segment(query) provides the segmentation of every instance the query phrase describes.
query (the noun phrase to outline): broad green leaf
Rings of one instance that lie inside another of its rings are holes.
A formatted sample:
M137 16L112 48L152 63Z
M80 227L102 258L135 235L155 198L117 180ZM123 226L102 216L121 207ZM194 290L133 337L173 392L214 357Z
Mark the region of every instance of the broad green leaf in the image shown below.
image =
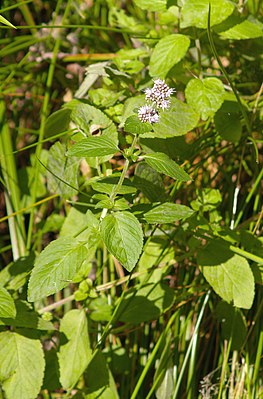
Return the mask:
M263 28L262 24L259 23L259 21L253 20L246 20L238 24L237 24L231 28L226 31L220 33L220 36L226 39L229 39L240 40L258 38L263 36Z
M116 315L116 319L127 323L136 324L156 319L172 305L174 298L174 291L165 284L161 283L150 283L139 289L134 288L130 289L124 297Z
M144 162L139 162L136 168L133 180L133 184L152 202L157 202L161 201L161 202L165 200L167 196L166 196L164 184L162 179L159 173L154 169Z
M0 282L1 286L5 286L8 290L12 290L16 291L24 285L28 279L28 275L32 268L35 257L32 253L28 256L22 257L13 262L9 264L4 268L0 272Z
M119 397L115 384L114 380L107 364L104 356L100 350L96 350L89 364L86 372L87 376L87 384L86 386L88 395L85 395L85 399L98 399L96 398L105 399L119 399Z
M152 126L151 124L146 122L146 123L141 122L137 115L134 115L130 116L126 119L124 127L125 132L126 132L139 135L144 133L149 132L152 130Z
M64 107L71 110L71 119L79 128L81 130L88 135L90 135L96 130L100 130L104 135L109 136L114 140L116 140L117 145L117 133L116 128L113 122L101 111L95 107L90 105L83 100L78 100L74 99Z
M167 0L153 0L155 1L149 0L133 0L135 4L139 7L144 10L155 12L163 11L166 10L166 6Z
M40 340L31 339L10 331L0 333L0 380L2 383L2 387L5 392L6 399L36 399L41 387L43 379L45 366L44 361L44 356L42 346Z
M71 119L79 129L80 131L85 133L88 136L90 136L96 132L100 132L100 135L110 137L116 146L118 145L118 135L116 127L112 120L107 117L102 111L95 107L90 105L83 100L78 100L74 99L66 105L66 109L67 108L72 110ZM111 158L111 155L107 155L101 156L95 158L90 156L87 160L90 166L96 168L98 164L105 162Z
M63 333L67 337L67 342L61 345L58 356L60 369L60 380L62 387L66 390L74 387L90 362L92 356L92 352L90 348L90 343L89 339L87 318L85 310L74 309L66 313L61 322L60 327L60 333Z
M16 314L16 310L13 298L12 297L9 293L4 287L0 287L0 317L9 318L15 318Z
M195 200L191 201L191 207L196 211L200 210L203 212L212 211L216 209L220 204L222 201L222 196L219 189L203 188L205 189L198 189L197 192L197 197Z
M216 308L215 314L217 318L221 324L222 334L224 339L229 341L231 338L231 350L239 350L243 346L247 333L246 322L244 317L241 312L239 308L234 308L232 305L225 302L219 302Z
M190 105L200 114L202 119L205 120L214 115L216 111L220 108L224 100L224 88L223 84L219 79L215 78L206 78L202 80L198 79L193 79L188 82L185 92L187 101L189 105Z
M136 264L142 251L143 241L143 234L141 226L136 217L132 214L128 212L115 212L114 214L108 215L102 220L101 227L101 236L109 252L115 256L116 258L128 271L132 271Z
M147 223L174 223L175 221L190 217L193 213L193 210L186 206L178 204L170 203L164 203L162 204L157 206L152 209L144 214L144 217Z
M85 214L80 211L73 207L72 207L69 212L65 220L60 232L60 237L68 236L72 237L76 235L76 238L80 241L86 241L89 248L97 245L99 239L98 228L99 223L97 218L93 214L89 209ZM80 235L78 233L81 231Z
M25 301L19 300L15 300L15 306L16 314L15 318L11 318L1 317L0 320L0 325L5 325L9 326L27 328L41 330L53 330L55 329L52 323L43 319L38 313L33 310L32 305Z
M45 123L45 129L44 131L45 137L52 139L52 137L69 129L70 118L71 114L71 110L66 108L63 108L51 114L47 119Z
M231 142L237 142L240 140L242 131L242 126L240 120L240 115L237 113L229 113L221 112L220 110L214 115L215 128L222 138Z
M170 69L182 59L185 55L188 49L190 44L190 40L187 36L180 34L173 34L166 36L159 41L155 47L150 59L149 72L152 77L165 78Z
M79 160L76 158L69 158L65 156L66 150L65 145L60 143L61 142L57 142L49 149L49 155L47 167L48 169L47 175L48 183L48 188L51 192L59 194L64 197L70 197L77 193L78 187L78 180L77 175L79 164Z
M222 240L213 240L203 249L199 251L197 261L206 279L218 295L227 302L229 303L233 302L234 306L241 308L250 309L253 303L255 286L253 274L249 265L246 259L236 254L229 250L227 243Z
M158 172L164 174L173 178L174 179L181 181L188 181L191 179L189 175L174 161L167 156L166 154L160 153L156 152L158 153L150 153L143 155L145 162Z
M90 183L93 189L93 190L97 191L101 193L105 193L109 195L114 191L118 183L120 175L116 176L116 174L114 175L99 179ZM129 194L134 193L137 191L136 189L130 181L129 179L124 179L124 181L122 185L118 191L117 194Z
M1 23L8 26L13 28L16 29L17 29L14 25L7 20L7 19L0 15L0 23Z
M199 115L192 107L187 104L180 101L173 97L171 100L171 105L169 109L165 111L160 111L160 119L158 123L153 124L154 133L150 134L149 137L156 137L163 138L184 135L195 127L196 127L199 121Z
M68 285L69 281L71 281L80 268L82 263L87 258L87 251L85 247L85 241L83 242L77 240L72 237L61 237L49 244L40 254L36 259L29 282L28 289L28 300L32 302L55 293Z
M208 20L209 2L211 5L211 26L218 24L225 20L225 19L231 15L235 7L234 2L227 0L185 0L182 7L181 12L181 21L180 25L182 29L190 26L194 26L200 28L206 29L208 24Z
M71 156L75 156L79 158L86 157L92 157L103 156L113 154L120 150L115 143L110 137L106 136L92 136L84 139L78 142L72 146L66 155Z

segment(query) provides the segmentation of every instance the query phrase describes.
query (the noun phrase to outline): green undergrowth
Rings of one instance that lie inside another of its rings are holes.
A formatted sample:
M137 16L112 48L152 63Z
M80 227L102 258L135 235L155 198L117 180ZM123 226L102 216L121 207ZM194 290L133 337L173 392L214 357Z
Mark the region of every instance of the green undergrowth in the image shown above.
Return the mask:
M2 0L0 12L0 161L1 166L0 221L0 399L96 399L215 399L257 399L263 397L262 366L263 253L262 248L262 127L263 111L262 82L263 18L262 1L196 0L142 0L124 1L118 0L18 1Z

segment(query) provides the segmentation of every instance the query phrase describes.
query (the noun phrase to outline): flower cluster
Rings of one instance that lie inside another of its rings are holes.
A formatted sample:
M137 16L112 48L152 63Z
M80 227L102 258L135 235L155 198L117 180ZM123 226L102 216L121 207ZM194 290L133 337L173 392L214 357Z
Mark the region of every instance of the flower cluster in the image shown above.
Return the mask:
M154 80L154 85L151 89L147 88L145 91L145 97L147 102L151 102L151 104L140 107L138 111L138 115L139 119L143 122L155 123L159 122L159 118L158 109L164 110L170 108L170 102L169 98L175 90L167 85L164 81L160 79Z

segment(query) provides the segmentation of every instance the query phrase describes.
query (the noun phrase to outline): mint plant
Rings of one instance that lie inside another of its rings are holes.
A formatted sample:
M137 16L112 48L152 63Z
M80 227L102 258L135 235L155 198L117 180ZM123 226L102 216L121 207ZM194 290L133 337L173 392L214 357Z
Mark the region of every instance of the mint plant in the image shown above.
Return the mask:
M260 82L260 55L262 48L262 12L259 1L235 2L225 0L159 1L137 0L128 3L113 0L89 2L73 1L11 3L5 0L0 12L2 56L0 114L1 209L0 332L0 397L5 399L64 398L84 399L101 398L145 399L208 398L259 398L262 390L261 366L262 348L261 314L262 302L262 203L260 188L262 177L261 159L262 89Z

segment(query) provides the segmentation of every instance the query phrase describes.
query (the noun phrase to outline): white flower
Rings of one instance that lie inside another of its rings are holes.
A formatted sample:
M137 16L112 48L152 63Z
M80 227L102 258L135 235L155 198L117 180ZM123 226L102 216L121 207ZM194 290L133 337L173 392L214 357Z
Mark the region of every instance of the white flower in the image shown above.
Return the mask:
M154 79L154 84L153 88L147 88L145 91L145 97L147 101L151 101L157 108L161 108L162 110L167 109L169 108L170 104L170 100L168 100L168 99L175 90L175 89L169 87L164 81L160 79L156 79L155 81Z
M139 118L142 122L155 123L159 122L159 116L157 110L156 111L153 107L146 105L141 107L140 107L138 111L138 116Z

